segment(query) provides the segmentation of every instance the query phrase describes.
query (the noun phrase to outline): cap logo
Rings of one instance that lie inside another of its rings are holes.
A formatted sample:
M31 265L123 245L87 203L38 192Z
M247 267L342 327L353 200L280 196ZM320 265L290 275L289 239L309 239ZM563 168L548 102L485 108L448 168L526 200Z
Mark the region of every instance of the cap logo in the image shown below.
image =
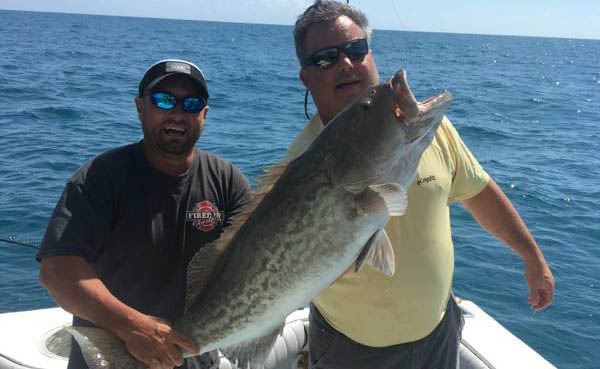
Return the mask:
M176 72L180 73L191 74L191 69L190 65L183 63L178 62L174 62L170 61L172 62L167 62L165 68L165 72L169 73L172 72Z

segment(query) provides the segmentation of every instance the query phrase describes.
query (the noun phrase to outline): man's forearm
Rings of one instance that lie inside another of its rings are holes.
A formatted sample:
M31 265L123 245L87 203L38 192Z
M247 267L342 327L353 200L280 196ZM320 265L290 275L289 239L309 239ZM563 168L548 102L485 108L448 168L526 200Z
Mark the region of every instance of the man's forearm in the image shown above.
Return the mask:
M463 202L467 208L484 228L509 246L525 261L525 277L529 290L529 302L534 310L542 309L552 304L554 292L554 277L543 255L536 242L510 201L494 181L490 180L487 186L476 196Z
M526 262L536 259L543 260L543 256L535 240L512 204L492 178L489 183L479 194L472 198L464 201L464 205L471 213L481 226L506 244Z
M121 330L128 325L130 319L138 312L120 301L110 292L83 258L75 256L57 256L42 259L40 270L40 281L48 290L61 307L73 314L90 321L115 333L120 336Z
M200 349L192 340L171 329L170 324L162 319L144 314L124 304L111 293L85 260L81 257L63 256L42 258L40 273L40 281L48 290L57 302L66 310L114 333L123 340L130 354L138 360L152 368L172 368L183 364L183 358L179 349L189 352L196 352Z

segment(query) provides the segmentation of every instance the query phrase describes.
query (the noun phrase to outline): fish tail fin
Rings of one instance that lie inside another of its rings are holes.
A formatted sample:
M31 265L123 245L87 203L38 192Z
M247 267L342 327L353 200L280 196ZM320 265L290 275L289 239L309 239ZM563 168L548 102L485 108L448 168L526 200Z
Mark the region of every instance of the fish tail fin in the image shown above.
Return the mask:
M123 341L115 335L103 329L99 328L75 326L64 328L73 336L80 347L86 363L90 369L115 369L119 368L138 369L145 368L145 365L137 360L129 354Z
M53 354L58 356L65 357L69 357L71 346L71 334L65 329L67 328L63 326L62 328L59 328L48 338L45 341L44 349Z
M282 332L284 324L280 324L277 328L263 336L236 346L220 349L221 353L236 367L240 369L263 369L266 361L277 339L278 335Z

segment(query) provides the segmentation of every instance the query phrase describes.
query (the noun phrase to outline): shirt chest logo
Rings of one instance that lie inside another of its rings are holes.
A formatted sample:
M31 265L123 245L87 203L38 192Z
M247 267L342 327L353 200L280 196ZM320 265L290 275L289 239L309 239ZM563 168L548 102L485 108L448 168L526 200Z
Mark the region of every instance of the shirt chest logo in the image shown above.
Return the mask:
M201 231L208 232L214 230L217 226L222 224L224 220L224 212L219 210L216 206L209 201L197 202L192 210L186 212L186 222L191 222L192 226Z
M436 179L435 175L433 175L423 178L417 180L416 184L419 186L424 185L422 184L427 184L431 182L436 181Z

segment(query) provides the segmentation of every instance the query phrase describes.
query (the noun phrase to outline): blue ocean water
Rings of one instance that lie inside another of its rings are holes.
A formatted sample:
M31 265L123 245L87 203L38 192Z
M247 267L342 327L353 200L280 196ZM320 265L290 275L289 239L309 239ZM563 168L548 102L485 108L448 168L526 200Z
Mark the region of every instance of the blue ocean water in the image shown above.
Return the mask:
M600 50L600 41L586 40L402 32L374 30L373 43L381 79L391 76L399 66L407 69L409 81L419 100L447 88L456 96L448 114L471 150L512 200L539 243L556 277L555 305L535 314L529 309L522 262L510 250L485 233L461 206L452 206L454 240L456 248L455 293L472 300L559 368L600 368L600 316L596 311L600 297ZM206 73L211 94L209 119L198 146L234 162L253 180L266 164L280 161L293 137L304 126L303 93L292 43L291 26L280 26L40 13L0 11L0 238L39 243L49 217L67 179L85 160L106 150L140 140L141 133L133 102L140 76L148 65L161 58L181 58L195 61ZM34 261L35 250L0 241L0 312L49 307L56 305L37 282L38 264Z

